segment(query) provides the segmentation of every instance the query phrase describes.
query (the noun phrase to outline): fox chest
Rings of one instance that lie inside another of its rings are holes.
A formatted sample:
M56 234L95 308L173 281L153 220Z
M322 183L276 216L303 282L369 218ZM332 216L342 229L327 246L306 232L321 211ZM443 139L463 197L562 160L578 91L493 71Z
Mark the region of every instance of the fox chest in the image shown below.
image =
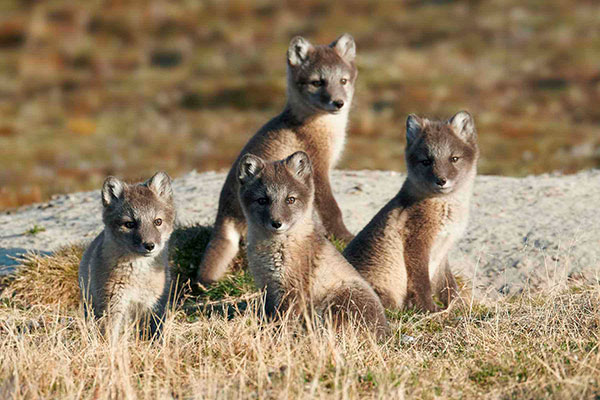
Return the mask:
M326 165L332 168L337 164L342 154L346 140L347 114L327 114L316 119L303 128L300 135L301 141L305 142L305 151L308 151L311 157L317 160L326 160Z
M249 242L248 249L248 253L249 269L252 274L256 284L259 288L263 288L267 287L272 288L276 287L278 288L282 286L286 275L286 263L289 262L284 243L272 242L274 243L265 242L255 244Z
M301 255L297 253L290 243L264 243L256 245L248 245L248 251L249 269L253 276L256 286L262 289L266 288L268 297L277 299L282 298L286 292L296 289L295 286L300 279L302 274Z
M452 247L465 231L467 223L467 215L461 208L452 206L447 204L443 204L439 206L438 214L439 222L438 227L432 238L432 244L430 248L429 261L429 275L431 279L437 272L446 256Z
M117 265L112 272L108 283L110 295L114 300L119 300L128 303L141 305L145 307L152 308L161 295L168 279L166 271L163 267L142 262L133 261Z

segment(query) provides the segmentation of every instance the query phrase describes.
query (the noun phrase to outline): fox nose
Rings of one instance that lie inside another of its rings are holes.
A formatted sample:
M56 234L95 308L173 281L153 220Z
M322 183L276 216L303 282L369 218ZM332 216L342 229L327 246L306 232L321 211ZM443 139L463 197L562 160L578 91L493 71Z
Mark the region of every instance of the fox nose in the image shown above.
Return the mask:
M155 244L151 242L147 242L143 243L143 246L146 250L151 251L155 248Z
M448 181L444 178L438 178L436 181L436 183L438 186L443 187L447 182Z
M344 105L344 101L342 100L334 100L333 103L334 104L336 108L341 109Z
M272 221L271 223L272 227L276 228L274 229L279 229L282 225L283 224L279 221Z

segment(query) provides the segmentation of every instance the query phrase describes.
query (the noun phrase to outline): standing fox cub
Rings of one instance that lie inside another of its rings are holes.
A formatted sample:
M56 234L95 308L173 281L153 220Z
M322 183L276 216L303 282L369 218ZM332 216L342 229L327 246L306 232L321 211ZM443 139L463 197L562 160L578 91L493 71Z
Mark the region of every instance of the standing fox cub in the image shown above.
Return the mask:
M353 318L369 327L381 338L387 333L387 322L381 302L371 287L326 238L320 221L313 211L315 193L313 181L314 173L309 156L300 150L284 160L267 162L256 156L248 154L241 158L238 166L237 177L240 183L239 194L240 203L248 223L247 251L250 270L258 287L266 289L266 311L269 316L290 310L294 314L302 313L303 307L314 308L318 315L325 317L331 313L334 325L344 324Z
M408 176L399 192L369 223L345 249L344 254L347 259L374 288L386 308L400 309L413 306L430 312L437 309L432 299L432 291L446 307L457 293L457 285L448 264L447 255L451 247L461 236L467 225L469 206L478 158L477 134L471 115L464 111L458 113L447 122L433 121L411 115L407 121L407 145L405 154Z
M225 273L230 263L238 252L240 237L245 233L247 226L237 198L238 182L236 175L240 158L243 154L250 153L271 161L282 159L295 151L302 150L310 155L314 168L315 206L328 234L349 242L353 237L344 224L341 211L332 193L329 174L339 159L344 146L348 114L353 96L357 72L354 62L356 50L353 38L345 34L329 45L312 46L306 39L299 37L292 39L287 54L287 104L282 113L267 123L248 142L231 168L221 192L214 231L198 271L197 280L202 283L209 283L219 280Z
M85 252L79 267L79 282L86 309L90 309L96 319L103 317L102 330L113 340L118 337L123 326L132 319L144 317L145 323L149 323L152 336L156 333L163 318L171 282L168 264L168 242L173 229L175 214L170 177L165 172L158 172L145 183L129 185L113 177L106 178L102 190L103 218L105 229L95 239Z

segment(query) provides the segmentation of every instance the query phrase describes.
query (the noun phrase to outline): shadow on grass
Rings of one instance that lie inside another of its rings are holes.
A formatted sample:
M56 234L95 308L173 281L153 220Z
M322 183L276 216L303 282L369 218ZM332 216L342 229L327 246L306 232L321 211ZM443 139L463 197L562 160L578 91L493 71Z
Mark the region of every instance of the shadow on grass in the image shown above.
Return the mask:
M194 280L204 252L209 242L212 231L212 227L195 224L176 229L172 235L170 245L170 256L175 285L177 287L175 304L180 305L191 320L199 313L209 316L216 314L230 319L246 310L249 299L259 296L247 267L245 248L241 245L241 250L234 260L230 272L222 280L208 287L197 285Z

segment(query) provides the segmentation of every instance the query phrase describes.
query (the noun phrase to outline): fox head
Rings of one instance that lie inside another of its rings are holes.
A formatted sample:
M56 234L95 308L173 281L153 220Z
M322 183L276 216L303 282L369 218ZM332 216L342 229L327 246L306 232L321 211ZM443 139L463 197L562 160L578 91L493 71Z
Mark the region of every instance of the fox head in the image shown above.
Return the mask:
M164 172L158 172L146 182L132 185L125 183L114 177L109 177L105 180L102 190L103 220L109 235L130 252L146 256L152 256L160 253L168 241L173 230L175 211L170 177Z
M452 193L475 176L478 154L477 135L473 118L468 112L462 111L446 121L434 121L410 115L407 120L406 133L407 145L405 155L408 172L408 180L422 192L432 195L442 195Z
M239 200L249 225L260 230L275 234L281 234L289 231L310 212L312 218L314 191L311 161L306 153L299 151L282 160L273 162L267 162L257 156L250 154L244 155L239 162L237 174L240 183Z
M354 40L350 34L344 34L330 44L313 46L309 41L299 36L295 37L291 40L287 54L288 68L288 96L291 101L311 110L332 113L338 113L349 109L353 97L355 83L357 76L357 69L354 63L356 52Z

